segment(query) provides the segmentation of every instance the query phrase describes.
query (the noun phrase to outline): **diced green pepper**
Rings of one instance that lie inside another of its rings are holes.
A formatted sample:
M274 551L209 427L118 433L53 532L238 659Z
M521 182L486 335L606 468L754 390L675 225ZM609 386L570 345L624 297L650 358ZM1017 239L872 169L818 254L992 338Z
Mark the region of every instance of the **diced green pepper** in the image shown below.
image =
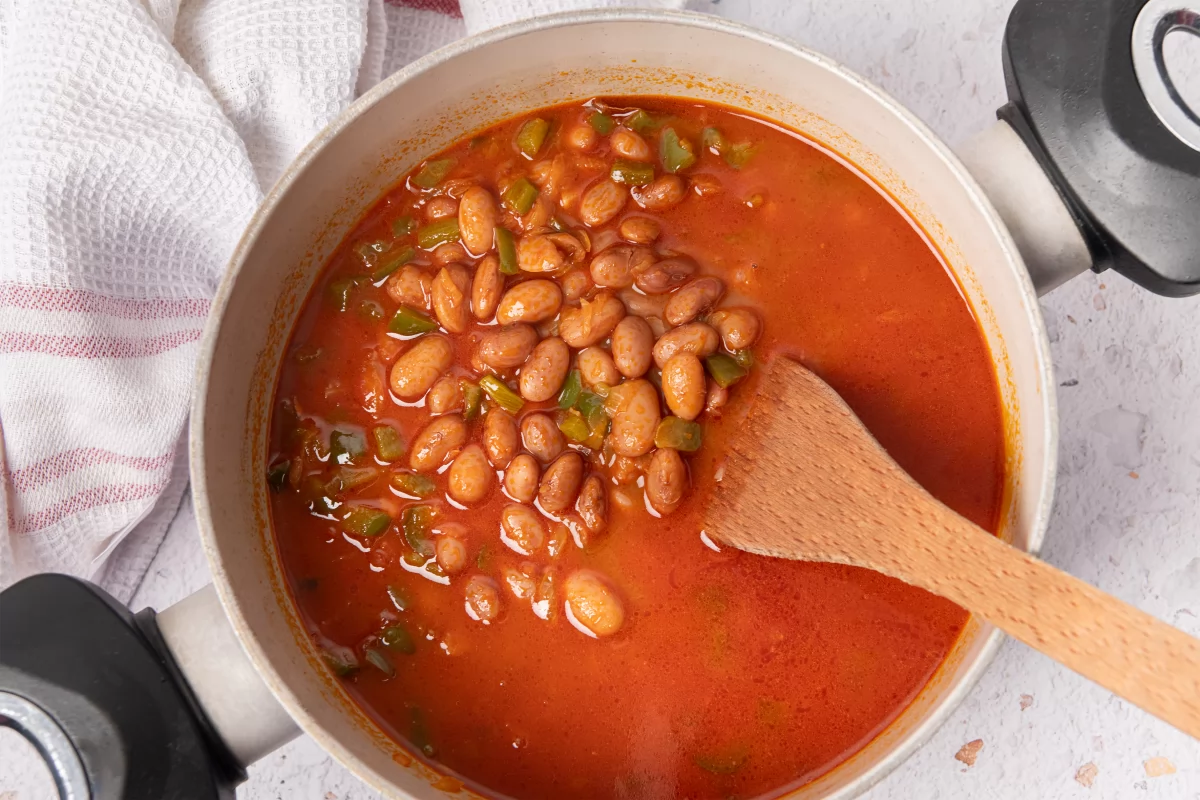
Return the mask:
M354 536L373 537L382 534L390 527L392 520L388 514L376 508L364 506L350 507L342 519L342 527L344 531Z
M407 306L400 306L388 324L388 330L402 336L413 336L429 332L437 329L438 325L428 314Z
M402 238L411 234L416 228L413 218L409 215L405 215L394 220L392 224L392 230L394 238Z
M372 321L382 320L385 315L384 307L374 300L368 299L364 299L358 305L358 313L365 319Z
M291 463L290 459L285 459L277 463L269 469L267 478L271 490L277 493L283 490L286 482Z
M332 477L325 485L326 491L332 495L338 495L345 491L352 491L367 485L379 477L379 469L369 466L360 468L348 466L339 466L334 472Z
M426 498L432 496L436 491L436 485L433 480L426 476L420 474L407 472L400 472L392 474L391 483L399 492L409 497Z
M592 392L601 397L606 399L609 395L612 387L607 384L602 382L598 382L592 386Z
M701 143L704 148L717 155L721 155L724 151L726 146L726 141L720 130L714 127L708 127L703 130L701 137Z
M330 456L335 464L350 464L366 454L366 442L361 433L333 430L330 436Z
M599 111L594 111L588 118L589 125L599 134L606 136L612 133L616 126L616 122L611 116Z
M402 556L403 560L410 565L416 567L422 567L426 564L428 557L420 552L411 549L405 551Z
M353 290L363 279L359 277L353 277L336 280L329 285L329 291L332 298L338 311L346 311L350 303L350 296Z
M754 357L753 352L749 349L743 349L732 352L731 356L739 365L748 370L754 365Z
M392 650L409 655L416 653L415 641L403 625L392 625L383 630L381 640L385 646Z
M653 128L657 124L651 115L642 109L638 109L625 119L625 123L628 127L636 132L641 133L645 132Z
M550 219L548 224L551 229L557 232L563 232L567 231L567 227L561 220L556 217Z
M451 216L436 220L420 228L417 233L418 244L423 250L431 251L445 243L458 241L460 237L460 231L457 217Z
M524 406L524 400L497 377L489 374L480 379L480 386L485 393L502 408L512 414L516 414Z
M418 708L412 707L410 711L411 726L410 731L410 742L428 757L433 757L436 751L431 742L429 733L424 721L423 716Z
M732 775L741 769L747 760L748 754L744 748L737 748L724 753L710 754L698 754L693 759L697 766L704 770L717 775Z
M747 142L737 143L728 146L723 154L725 160L728 165L738 170L747 163L757 151L757 146Z
M533 206L538 194L538 188L523 176L510 184L503 193L501 199L503 205L517 214L522 216L528 213Z
M462 394L464 403L464 410L463 414L464 420L469 421L478 417L481 411L483 391L478 385L465 379L460 379L460 390Z
M519 150L526 156L532 159L539 153L549 130L549 122L540 118L535 118L525 122L517 134L516 141Z
M665 128L662 133L660 139L660 155L664 169L671 173L676 173L693 165L696 159L691 142L684 138L679 137L673 128Z
M430 189L438 185L448 174L457 162L452 158L427 161L412 179L412 183L421 188Z
M322 657L339 677L347 677L355 673L360 666L354 652L349 648L330 644L322 647Z
M429 535L433 519L433 509L429 506L417 505L406 508L402 514L402 527L406 541L413 550L427 559L434 555L434 547Z
M364 648L364 654L365 660L389 677L393 677L395 673L395 669L383 651L372 647Z
M596 414L604 414L604 397L597 393L591 392L586 390L582 390L575 406L579 410L586 420L592 420Z
M380 256L388 250L390 246L389 243L381 241L375 241L361 243L355 247L355 251L360 255L366 267L373 267L378 263Z
M569 409L575 406L579 398L582 391L582 380L580 371L577 369L569 372L558 397L558 406L562 409Z
M383 263L371 275L371 280L376 283L384 279L409 262L415 257L415 249L411 246L404 246L394 253L389 255L383 259Z
M390 425L378 425L371 430L375 441L377 454L381 461L392 462L399 460L404 455L406 448L403 438L397 430Z
M480 548L476 560L476 565L477 569L486 572L490 571L491 565L491 547L485 542Z
M702 446L703 434L701 424L673 416L667 416L661 420L655 434L655 446L662 448L668 448L686 452L694 452Z
M429 562L425 567L427 573L440 577L444 577L446 575L445 570L442 569L440 565L435 562Z
M498 226L495 230L495 239L498 256L500 273L507 275L515 275L519 273L514 236L508 229Z
M654 169L651 164L621 159L616 159L613 164L610 171L610 178L615 182L627 185L645 185L651 183L654 179Z
M568 440L577 443L584 443L591 437L592 433L586 421L578 411L573 410L560 416L558 423L559 429Z
M732 357L723 353L716 353L705 358L705 365L709 374L717 384L723 388L727 388L742 379L747 374L747 370L743 367Z
M396 609L402 612L407 611L412 605L411 599L407 591L402 587L394 585L387 585L387 592L389 597Z
M310 513L318 516L329 517L333 510L341 504L329 497L325 485L316 475L306 477L301 486L302 497Z

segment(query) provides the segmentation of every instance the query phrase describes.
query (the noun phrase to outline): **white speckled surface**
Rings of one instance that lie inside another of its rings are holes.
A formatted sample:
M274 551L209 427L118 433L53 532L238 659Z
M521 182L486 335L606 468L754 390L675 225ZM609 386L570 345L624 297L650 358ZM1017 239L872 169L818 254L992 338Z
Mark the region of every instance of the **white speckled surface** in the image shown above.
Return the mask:
M1050 562L1194 634L1200 631L1200 300L1166 300L1139 290L1114 274L1082 276L1043 301L1060 389L1061 461L1056 505L1043 555ZM1162 799L1200 798L1200 745L1011 640L970 697L923 749L868 794L869 800L1031 798ZM952 145L990 123L1003 97L999 42L1011 3L1006 0L842 0L836 4L811 0L721 0L704 9L777 32L830 55L878 83L911 108ZM365 800L376 796L303 737L254 766L238 796L244 800ZM209 579L187 502L132 605L163 607L203 585ZM983 741L971 767L954 758L965 742ZM45 795L5 791L3 776L11 771L0 766L0 800L37 799ZM1176 772L1152 778L1146 760L1168 758ZM1087 764L1095 765L1090 788L1075 776Z

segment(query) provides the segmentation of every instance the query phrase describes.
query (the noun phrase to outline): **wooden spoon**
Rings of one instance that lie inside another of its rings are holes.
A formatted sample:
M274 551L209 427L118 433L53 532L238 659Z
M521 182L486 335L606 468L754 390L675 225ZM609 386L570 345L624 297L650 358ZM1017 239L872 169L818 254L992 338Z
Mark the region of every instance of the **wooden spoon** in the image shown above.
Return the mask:
M949 599L1034 648L1192 736L1200 739L1200 642L1161 621L999 540L934 499L893 461L834 390L806 368L784 357L769 364L747 417L731 446L706 521L706 533L716 540L752 553L792 559L841 563L872 569Z

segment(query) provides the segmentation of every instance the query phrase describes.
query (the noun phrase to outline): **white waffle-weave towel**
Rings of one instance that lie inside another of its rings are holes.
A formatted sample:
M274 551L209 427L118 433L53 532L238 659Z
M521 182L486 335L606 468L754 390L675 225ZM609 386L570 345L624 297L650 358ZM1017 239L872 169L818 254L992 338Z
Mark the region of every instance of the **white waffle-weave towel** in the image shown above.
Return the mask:
M633 4L630 0L311 0L0 0L0 480L0 586L34 572L54 570L97 579L123 601L129 599L148 566L187 484L185 432L191 377L211 297L240 233L271 184L303 145L362 92L417 57L466 34L533 15L585 7ZM684 0L642 0L641 5L678 8Z

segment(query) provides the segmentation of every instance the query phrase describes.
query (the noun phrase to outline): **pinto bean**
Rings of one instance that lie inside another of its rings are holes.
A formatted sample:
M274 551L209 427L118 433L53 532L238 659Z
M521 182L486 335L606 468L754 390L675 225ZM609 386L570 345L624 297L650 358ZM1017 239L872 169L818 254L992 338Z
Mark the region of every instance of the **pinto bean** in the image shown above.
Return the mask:
M492 248L495 229L499 213L495 199L486 188L475 186L466 191L459 202L457 211L461 241L472 255L482 255Z
M667 405L674 415L686 420L694 420L704 408L706 394L705 387L706 377L703 365L697 357L689 353L678 353L670 359L662 369L662 392Z
M661 368L677 353L686 352L702 358L715 353L719 344L719 338L715 330L705 323L691 322L662 334L654 345L653 354L655 363Z
M614 455L609 470L610 477L619 484L633 483L644 474L644 469L648 462L648 457L631 458L619 455Z
M440 195L430 198L425 207L425 215L428 220L431 221L455 215L459 207L459 203L454 197L447 195Z
M531 598L536 586L537 566L531 562L522 562L520 569L505 566L501 572L505 582L515 597L519 599Z
M650 326L643 318L636 316L626 316L614 329L611 340L611 347L616 368L627 378L639 378L647 372L651 364L654 339Z
M482 440L489 459L494 467L502 469L508 466L518 452L520 444L517 423L507 411L498 407L493 407L486 413Z
M697 196L704 197L714 196L721 193L723 188L718 178L712 175L706 174L698 174L692 176L690 180L690 188Z
M565 263L563 255L548 236L544 234L531 234L521 237L517 245L517 258L518 266L521 271L537 273L550 272L556 272L562 269Z
M651 157L651 150L649 145L643 137L628 128L620 126L610 136L610 145L614 153L623 158L639 161L648 161Z
M611 585L600 573L587 569L574 571L564 582L563 587L567 608L580 631L595 638L609 636L616 633L623 625L625 618L623 603Z
M550 464L542 476L538 492L538 500L541 507L548 513L557 515L570 508L574 502L579 490L583 476L583 461L579 453L568 449L560 455Z
M524 449L530 453L540 462L544 464L551 462L565 449L565 440L554 421L548 414L536 412L527 415L521 420L520 427L521 439Z
M666 321L675 327L692 321L701 313L712 307L724 293L724 284L719 278L708 276L694 279L671 295L664 312Z
M432 296L433 309L440 325L450 333L461 333L465 331L470 322L470 304L468 296L470 289L471 277L466 268L459 264L452 264L439 271L433 283Z
M569 259L572 265L579 265L587 255L591 242L586 243L579 237L586 237L586 233L581 230L577 234L564 232L547 234L547 238Z
M414 401L424 396L434 383L450 366L453 360L453 346L447 337L436 334L420 337L410 349L397 358L391 369L389 381L392 392L403 401Z
M571 347L580 349L593 345L607 337L626 313L623 303L609 292L601 292L590 300L582 300L580 307L566 307L561 310L559 325L559 335Z
M416 472L429 472L438 469L452 452L463 446L467 439L467 425L460 415L455 414L436 418L429 423L413 440L410 455L410 467Z
M418 309L429 310L432 291L432 278L428 273L416 266L410 264L404 266L390 277L385 284L385 290L390 298L399 304Z
M506 492L512 499L524 503L532 503L537 494L540 477L540 468L535 458L527 453L522 453L512 460L505 471L503 485Z
M648 452L654 447L654 437L661 417L659 395L653 384L643 378L621 384L613 388L606 400L605 405L611 419L611 427L608 440L614 452L627 457L636 457Z
M565 138L568 145L573 149L585 152L592 150L596 145L598 137L597 133L589 124L576 124L567 130Z
M426 399L428 408L431 415L439 415L462 410L463 400L459 379L449 374L438 379L431 388Z
M542 575L535 588L531 603L532 609L536 616L544 620L551 620L557 617L558 609L557 603L558 591L558 580L557 573L552 569L547 569Z
M461 450L452 463L448 475L449 494L454 499L464 504L473 504L481 502L487 495L495 479L494 474L482 448L472 443Z
M648 217L632 216L622 221L619 227L619 232L622 238L631 243L647 245L653 243L660 234L660 225L654 220Z
M637 275L635 282L639 289L649 295L660 295L671 291L682 285L691 279L697 269L695 262L685 257L676 257L662 260L654 264L648 269Z
M531 402L541 402L557 395L563 384L570 365L570 350L561 338L553 337L542 340L534 349L522 368L519 381L520 392L523 397Z
M594 285L588 271L581 269L572 269L563 275L559 280L565 302L576 302L590 292Z
M463 540L458 535L444 533L435 539L435 556L438 564L447 574L454 574L460 572L465 568L467 560L467 549Z
M486 332L480 339L476 350L475 359L479 364L499 370L512 369L523 364L538 341L538 334L532 326L521 323L517 323Z
M729 395L728 389L721 386L711 379L709 379L707 385L705 413L716 417L720 417L720 409L727 403Z
M600 533L605 529L607 521L607 494L603 479L599 475L591 474L583 481L576 504L576 509L591 534Z
M530 506L518 504L509 504L501 511L501 541L520 555L529 555L541 548L545 538L545 527L539 514Z
M479 321L486 322L494 316L504 290L504 275L500 272L498 258L493 254L489 254L478 264L472 283L472 293L471 306L473 314Z
M590 387L594 387L598 384L612 386L618 383L621 377L612 357L606 350L594 346L583 349L577 356L577 365L580 371L583 382ZM617 334L614 330L614 341Z
M726 348L731 351L741 350L752 346L759 336L761 329L761 323L754 311L746 308L719 309L709 316L709 322L718 332Z
M608 248L593 258L590 267L590 274L596 285L604 287L625 288L633 286L636 276L651 268L654 263L654 254L649 248L633 245L620 244Z
M440 245L431 253L431 260L435 266L440 267L464 261L468 256L465 247L459 242L449 242Z
M648 185L633 187L631 194L638 205L644 209L651 211L662 211L674 206L684 199L685 191L683 182L678 176L671 174L666 174L660 176Z
M503 325L519 322L536 323L552 318L557 314L562 303L562 294L556 281L544 279L534 279L518 283L507 290L500 301L496 311L496 320Z
M498 584L491 578L481 575L474 575L468 582L464 590L465 596L465 610L470 618L487 626L499 618L501 611L501 602Z
M660 295L647 295L632 289L625 289L618 292L618 296L627 309L627 313L645 318L660 317L664 311L667 297Z
M660 448L654 452L647 470L645 490L646 497L652 508L661 515L666 515L674 511L679 505L688 487L688 479L687 468L677 451L667 448Z
M591 185L583 194L579 209L579 217L587 226L594 227L604 225L612 219L622 210L629 196L628 190L623 186L605 178Z

